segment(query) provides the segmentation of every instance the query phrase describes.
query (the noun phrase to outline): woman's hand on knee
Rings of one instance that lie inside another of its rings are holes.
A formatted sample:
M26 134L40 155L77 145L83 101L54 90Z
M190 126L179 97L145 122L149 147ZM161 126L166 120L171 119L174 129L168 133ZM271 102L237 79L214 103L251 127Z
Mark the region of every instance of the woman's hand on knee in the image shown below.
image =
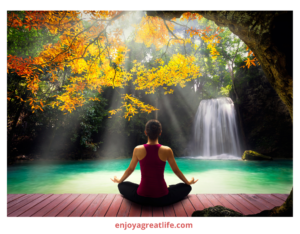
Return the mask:
M195 184L198 180L199 179L196 180L195 181L193 176L192 179L189 181L187 182L189 182L188 185Z
M121 183L121 181L115 176L114 175L114 179L110 178L114 183Z

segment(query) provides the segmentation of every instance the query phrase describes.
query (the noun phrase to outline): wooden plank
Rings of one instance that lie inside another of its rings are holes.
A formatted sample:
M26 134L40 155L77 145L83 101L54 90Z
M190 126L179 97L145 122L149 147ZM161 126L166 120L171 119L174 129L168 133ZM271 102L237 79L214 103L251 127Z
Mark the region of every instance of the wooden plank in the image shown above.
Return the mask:
M38 204L33 207L32 207L24 213L19 216L20 217L29 217L33 215L40 210L46 206L58 197L61 195L59 194L54 194L50 196Z
M153 210L153 217L164 217L163 208L161 207L155 207L154 205Z
M213 204L208 200L204 194L197 194L197 196L205 208L208 208L213 206Z
M33 194L33 195L11 207L7 209L7 215L8 215L21 208L29 203L42 196L44 194Z
M236 208L236 207L223 197L224 194L214 194L213 196L225 207L233 210L243 214L243 212Z
M93 216L94 217L104 217L111 204L114 199L116 195L117 194L107 194L107 196L106 196L101 204L95 212Z
M56 216L63 210L73 201L80 195L78 194L72 194L69 196L60 203L50 211L46 214L45 213L44 217L54 217Z
M7 203L9 203L27 194L8 194L7 201Z
M195 210L195 209L191 202L189 198L192 195L188 195L187 197L182 200L182 204L186 212L188 217L192 217L191 216Z
M98 194L97 196L89 206L84 212L81 216L82 217L92 217L105 198L108 195L106 194Z
M66 207L59 213L55 216L58 217L68 217L82 202L87 198L89 194L80 194L79 196L74 199L76 200L74 200Z
M242 197L251 203L255 206L261 211L265 210L272 209L274 206L269 203L268 203L262 199L252 194L238 194Z
M89 194L87 198L76 208L75 209L69 216L70 217L80 217L87 209L95 199L97 196L97 194Z
M107 212L105 215L105 217L116 217L121 205L123 200L123 196L121 194L117 194L114 199Z
M253 212L255 214L259 213L262 211L256 207L256 206L245 199L237 194L230 194L230 196L231 196L238 201L243 205Z
M56 216L65 217L70 216L74 217L87 216L128 217L137 217L141 216L146 217L176 217L182 217L191 216L194 211L214 206L219 205L232 209L245 215L258 213L262 211L271 209L275 206L279 206L283 204L289 194L204 194L190 195L181 201L169 206L158 207L142 206L126 199L119 194L89 194L53 194L7 194L7 213L9 217L13 216L26 217Z
M7 203L9 203L9 200L14 200L12 198L16 196L18 194L7 194Z
M164 216L167 217L177 217L175 216L175 212L173 206L174 205L170 205L168 206L164 206L163 208Z
M10 208L26 199L34 195L35 194L27 194L14 200L7 204L7 208Z
M120 208L118 212L117 217L127 217L129 214L132 202L125 198L124 197Z
M222 206L224 207L224 205L215 197L211 194L205 194L206 198L211 202L213 206L219 206L217 205Z
M72 194L59 194L59 196L55 199L40 210L31 216L32 217L41 217L45 215L53 209L58 205L61 203L71 195Z
M132 202L131 207L129 214L129 217L140 217L141 215L142 206L139 204Z
M7 194L7 200L11 197L15 196L17 194Z
M228 194L222 194L223 197L230 203L239 210L239 212L245 215L251 214L255 214L254 213L238 201Z
M143 205L142 208L141 218L142 217L152 217L153 215L152 211L152 207L150 206Z
M201 210L205 209L205 208L199 199L196 195L197 194L192 194L188 196L189 199L191 203L195 209L196 210Z
M284 201L276 197L271 194L256 194L257 196L263 198L261 199L265 200L270 203L274 205L275 206L281 206L284 202Z
M8 217L15 217L20 216L20 215L28 210L38 204L52 195L53 194L43 194L43 195L39 197L22 207L9 214Z
M277 197L284 201L286 201L287 197L288 199L289 194L272 194L272 195Z
M187 217L187 215L184 209L181 201L174 203L173 205L176 217Z

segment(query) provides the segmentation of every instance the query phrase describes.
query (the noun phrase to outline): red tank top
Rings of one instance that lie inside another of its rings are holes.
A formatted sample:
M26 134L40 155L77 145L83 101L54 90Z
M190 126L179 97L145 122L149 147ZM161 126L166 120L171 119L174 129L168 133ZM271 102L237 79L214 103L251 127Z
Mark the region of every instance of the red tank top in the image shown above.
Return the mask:
M158 155L158 151L161 146L160 144L152 145L144 144L146 151L146 156L141 160L139 160L141 173L141 182L137 190L137 194L141 196L148 197L156 198L164 196L169 193L166 183L164 179L164 171L166 162L162 161Z

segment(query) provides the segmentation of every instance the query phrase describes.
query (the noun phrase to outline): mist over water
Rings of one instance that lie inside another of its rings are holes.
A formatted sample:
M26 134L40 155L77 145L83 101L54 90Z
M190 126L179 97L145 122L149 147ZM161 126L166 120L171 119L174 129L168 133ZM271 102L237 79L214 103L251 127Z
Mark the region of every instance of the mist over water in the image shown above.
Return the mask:
M184 156L180 158L183 158L193 159L206 160L241 160L241 157L228 154L219 154L221 155L205 156Z
M241 159L241 153L240 140L238 130L236 115L233 102L231 98L226 97L207 100L202 100L199 105L195 118L193 127L194 133L192 146L193 156L188 156L188 158L201 159Z
M130 163L130 159L122 159L118 160L88 161L77 161L50 163L48 162L44 164L32 162L8 166L7 181L7 193L41 193L45 194L50 193L58 194L65 193L119 193L118 186L109 179L116 175L120 179L124 172L128 167ZM192 186L191 194L208 193L248 193L252 194L259 193L289 193L293 184L293 165L292 161L284 160L264 161L210 160L203 160L196 162L192 159L175 158L180 169L189 180L193 177L200 180ZM173 172L167 162L164 177L167 185L183 183ZM141 180L141 173L139 163L134 172L125 180L139 184Z

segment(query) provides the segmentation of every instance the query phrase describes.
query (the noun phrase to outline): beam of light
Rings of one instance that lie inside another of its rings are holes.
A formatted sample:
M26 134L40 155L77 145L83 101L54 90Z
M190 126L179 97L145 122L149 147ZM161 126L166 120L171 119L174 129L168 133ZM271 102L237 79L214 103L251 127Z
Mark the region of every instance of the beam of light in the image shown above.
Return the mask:
M165 115L167 115L170 121L168 122L172 125L172 129L168 129L168 132L173 133L182 133L183 131L183 130L182 126L177 118L177 116L175 112L173 111L172 107L168 98L161 98L162 107L164 111ZM182 114L186 113L185 109L184 111L183 109ZM162 125L163 129L165 128ZM182 118L182 116L179 117ZM159 121L159 116L158 119ZM184 110L184 107L183 108Z
M74 118L74 116L69 116L65 115L60 118L56 120L56 122L52 124L51 123L51 128L45 130L41 133L39 133L39 139L44 139L44 141L40 142L37 151L37 155L41 155L43 159L44 158L58 158L56 157L58 156L54 154L59 154L59 152L63 152L65 154L67 153L65 148L73 133L60 134L62 129L55 129L58 127L53 124L57 123L56 124L62 128L62 124L64 123L71 122L73 126L78 126L80 121L80 119L78 118Z
M191 91L189 92L189 96L187 96L184 92L184 88L179 88L175 90L176 94L177 95L181 97L179 99L182 101L184 101L184 105L185 109L187 109L190 114L192 112L194 116L194 114L195 108L193 103L195 100L193 99L197 99L197 95ZM191 85L188 82L187 86Z
M121 19L116 19L113 24L109 27L107 28L107 32L109 33L117 29L121 28L123 31L123 37L121 37L121 40L126 41L132 36L135 29L133 26L134 24L138 24L141 20L141 19L145 14L145 12L143 11L131 11L126 13L126 14L130 14L125 21ZM81 10L82 16L81 18L85 21L90 21L91 19L90 14L86 14L82 11Z
M122 134L118 136L117 131L111 132L108 131L113 127L121 128L120 129L120 131L122 131L126 121L128 121L122 116L113 115L111 119L106 120L106 125L103 135L103 142L100 146L100 150L96 154L98 158L110 156L117 156L121 157L125 155L121 155L122 149L124 153L124 147L126 143L124 137L122 137ZM114 90L111 99L112 100L111 105L107 108L109 109L113 109L117 107L116 105L120 105L119 101L117 104L113 101L116 100L120 100L120 94ZM126 93L126 88L125 88L120 92L125 93ZM118 123L118 127L114 125ZM119 121L117 123L117 117Z

